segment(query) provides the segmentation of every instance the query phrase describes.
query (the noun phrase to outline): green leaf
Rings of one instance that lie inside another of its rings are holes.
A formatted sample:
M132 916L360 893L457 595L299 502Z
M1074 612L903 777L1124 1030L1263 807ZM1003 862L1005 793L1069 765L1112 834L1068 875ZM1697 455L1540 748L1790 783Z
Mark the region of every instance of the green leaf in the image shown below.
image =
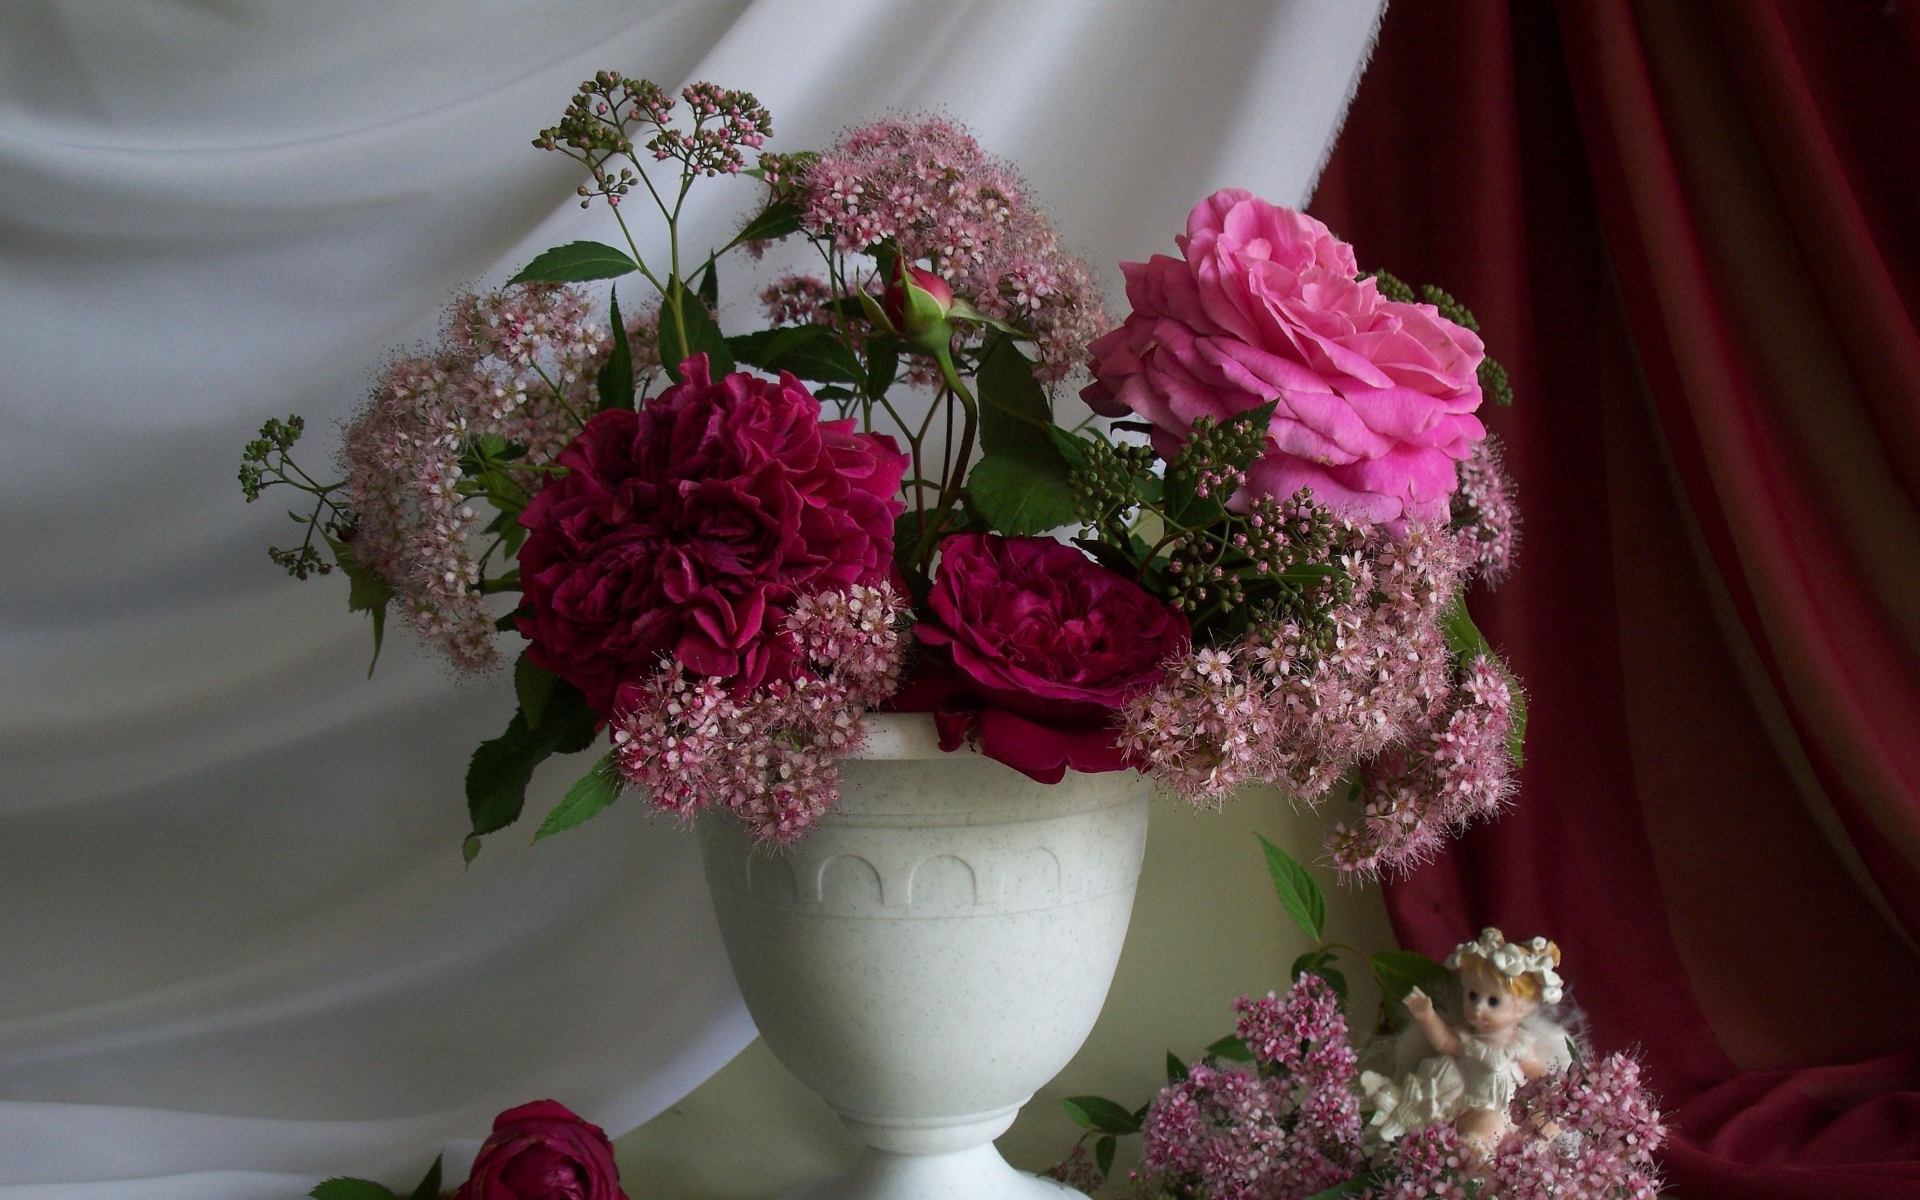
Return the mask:
M631 411L635 408L635 380L629 339L618 303L616 288L610 299L610 313L613 347L608 359L595 377L601 412L616 409Z
M1048 434L1055 447L1071 468L1077 470L1085 470L1088 465L1088 447L1094 444L1091 441L1056 425L1049 424Z
M443 1155L436 1159L408 1200L440 1200L440 1194L443 1165Z
M1093 1128L1092 1118L1081 1106L1071 1099L1063 1099L1060 1104L1069 1117L1078 1125L1089 1130Z
M1490 658L1507 677L1511 698L1511 710L1508 750L1516 770L1524 765L1524 740L1528 717L1526 697L1518 682L1473 621L1463 594L1456 596L1441 620L1441 628L1449 651L1458 663L1463 665L1482 655Z
M1116 1137L1110 1134L1098 1139L1095 1146L1095 1154L1096 1164L1103 1180L1111 1174L1117 1143Z
M1166 1056L1166 1062L1167 1078L1169 1083L1185 1079L1188 1074L1188 1068L1170 1049Z
M546 704L559 678L550 671L533 664L523 649L514 666L514 684L516 696L529 729L538 729L543 718Z
M1205 1053L1207 1057L1239 1062L1249 1062L1254 1060L1254 1054L1238 1036L1230 1035L1218 1040L1207 1047Z
M578 826L599 813L619 797L624 785L611 751L605 755L579 780L572 786L548 816L534 836L536 841Z
M1349 988L1345 973L1329 966L1318 967L1313 972L1326 982L1336 994L1343 1009L1349 1000Z
M510 284L533 282L578 282L619 277L638 270L639 266L625 252L606 244L589 241L578 241L544 251L510 280Z
M1384 1179L1384 1174L1377 1172L1367 1172L1311 1196L1306 1200L1341 1200L1366 1190Z
M988 455L1018 446L1052 447L1054 423L1045 393L1032 371L1033 364L1020 352L1010 337L996 333L988 338L975 379L979 402L979 427L982 450Z
M1517 770L1524 766L1524 742L1528 720L1527 697L1517 680L1508 671L1510 694L1510 725L1507 747L1513 766ZM1506 671L1504 660L1500 667Z
M670 377L676 382L682 381L680 362L702 352L708 355L710 378L717 379L733 370L734 361L731 349L708 308L680 282L676 281L670 286L673 294L663 299L659 319L659 340L663 362Z
M1297 957L1290 969L1290 978L1296 980L1304 973L1310 971L1318 973L1320 969L1335 960L1335 955L1332 951L1318 950L1311 950Z
M1441 629L1450 653L1463 664L1480 655L1492 655L1492 648L1475 624L1467 607L1464 594L1457 595L1441 619Z
M884 396L892 387L898 375L901 346L899 339L885 333L876 333L867 339L865 344L868 363L865 380L866 395L877 398Z
M396 1194L388 1188L372 1181L347 1177L339 1177L327 1180L316 1186L308 1195L316 1200L398 1200Z
M995 531L1011 536L1037 535L1078 521L1078 508L1069 484L1070 468L1051 444L1018 445L987 454L967 474L967 491L973 503Z
M1453 976L1442 964L1417 952L1402 950L1387 950L1372 955L1368 961L1384 993L1391 1001L1402 1002L1414 987L1419 987L1431 997L1444 998L1446 991L1452 984Z
M754 241L776 240L800 231L802 226L803 208L797 200L787 200L773 203L750 221L733 239L733 244Z
M861 384L865 378L861 365L834 330L825 325L810 324L778 327L726 339L735 360L772 372L787 371L802 379L818 383Z
M350 586L348 601L349 612L370 612L373 627L374 651L368 670L368 678L373 675L383 644L385 616L394 593L388 583L371 568L361 564L353 553L351 543L343 542L323 533L334 554L336 562L348 578Z
M1113 1101L1095 1096L1075 1096L1062 1102L1069 1107L1070 1116L1077 1110L1085 1119L1083 1123L1086 1127L1105 1133L1128 1134L1139 1132L1141 1122L1124 1107Z
M1306 868L1285 851L1261 835L1257 835L1264 849L1270 873L1283 906L1299 927L1317 943L1323 941L1326 916L1325 895Z
M481 838L477 835L469 834L463 839L462 848L463 861L468 865L476 858L482 846Z
M717 257L709 259L704 269L700 274L695 286L695 293L710 312L718 309Z
M536 766L554 753L572 753L586 748L594 740L596 717L577 688L561 680L556 680L546 701L539 728L529 728L525 712L517 711L502 736L482 743L472 755L466 779L466 793L474 835L484 835L516 822L524 806L526 787Z

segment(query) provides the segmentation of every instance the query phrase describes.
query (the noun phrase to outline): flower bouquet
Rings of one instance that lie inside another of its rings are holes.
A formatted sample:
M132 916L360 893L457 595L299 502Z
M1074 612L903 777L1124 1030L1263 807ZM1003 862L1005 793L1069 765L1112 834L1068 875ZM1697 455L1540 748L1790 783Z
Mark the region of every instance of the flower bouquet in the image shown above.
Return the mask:
M454 300L438 347L394 360L341 440L342 481L322 484L292 461L301 421L271 421L245 450L240 479L250 500L279 485L310 494L300 545L270 552L294 576L343 571L352 609L372 614L376 657L390 611L465 672L511 663L518 711L468 766L466 859L521 815L531 774L550 755L605 749L539 825L536 839L580 825L631 789L654 809L699 824L709 887L741 993L772 1050L870 1145L859 1164L807 1197L1053 1196L1057 1187L1011 1171L989 1144L1088 1034L1118 963L1144 848L1148 776L1201 806L1266 780L1302 804L1349 803L1325 850L1348 876L1406 869L1508 797L1525 717L1519 689L1466 615L1463 587L1504 573L1515 545L1513 491L1475 410L1508 394L1466 311L1445 293L1358 271L1352 251L1314 219L1231 189L1202 200L1172 256L1124 266L1131 314L1112 328L1088 267L1067 253L1020 176L945 117L901 117L853 128L821 153L766 153L770 116L751 95L700 83L678 95L607 71L586 82L535 145L582 163L581 204L605 204L619 244L582 240L541 253L501 289ZM699 253L680 242L684 205L702 179L735 173L759 180L759 200L726 245ZM809 269L763 272L758 329L720 301L733 250ZM628 220L636 200L665 226L648 251ZM580 284L607 280L604 309Z
M322 484L292 460L302 420L270 421L245 451L240 478L249 501L278 485L309 494L299 545L270 552L294 576L344 572L352 610L371 613L376 658L391 611L464 673L511 661L519 708L505 732L476 749L467 775L468 856L521 815L527 782L542 760L604 743L603 755L538 827L538 838L581 824L630 788L675 817L723 809L765 843L791 844L836 804L840 761L861 747L871 710L932 713L944 749L966 745L1038 781L1135 767L1200 805L1264 779L1302 804L1349 801L1325 848L1339 870L1362 875L1406 868L1507 797L1525 716L1520 690L1465 613L1463 585L1507 570L1517 529L1511 486L1475 410L1511 397L1468 312L1445 293L1358 270L1351 250L1314 219L1229 189L1195 207L1174 256L1123 265L1132 312L1112 329L1090 269L1068 253L1019 175L947 118L892 118L848 131L823 153L766 153L771 117L751 95L699 82L679 94L604 71L533 144L582 163L581 205L605 204L619 244L579 241L541 253L503 288L453 300L439 346L392 360L340 443L341 481ZM697 255L679 241L685 204L701 179L738 173L764 184L759 203L727 245ZM758 259L778 244L815 268L782 274L758 291L763 327L722 332L721 267L736 249ZM665 251L645 256L629 219L636 200L663 221ZM580 284L613 280L602 307Z

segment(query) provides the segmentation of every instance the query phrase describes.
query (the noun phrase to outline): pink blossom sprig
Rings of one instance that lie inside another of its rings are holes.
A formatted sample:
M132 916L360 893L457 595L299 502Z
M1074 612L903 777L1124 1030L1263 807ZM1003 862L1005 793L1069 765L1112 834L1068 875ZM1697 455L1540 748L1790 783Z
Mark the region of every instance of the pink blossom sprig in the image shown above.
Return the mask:
M655 161L679 160L687 177L739 173L746 165L745 150L760 148L772 132L770 113L753 95L704 82L690 83L681 93L693 120L685 129L674 123L675 98L649 80L629 78L616 71L602 71L579 85L558 125L542 130L532 141L536 148L563 153L589 167L593 184L578 187L582 208L603 197L615 209L636 184L648 185L639 168L635 136L645 137L644 148ZM620 157L635 165L613 167Z
M955 292L988 316L1019 326L1035 337L1040 376L1058 380L1084 361L1086 344L1110 326L1093 275L1085 263L1063 251L1051 223L1037 208L1016 170L987 156L964 126L940 116L878 121L846 131L807 171L805 227L814 235L827 238L842 254L862 254L889 240L909 262L927 261Z
M857 750L865 740L860 715L898 689L909 605L884 583L799 597L784 626L802 665L790 678L773 680L744 696L734 696L720 679L695 675L669 659L651 679L621 688L612 722L615 761L625 781L646 788L654 807L687 820L708 807L724 808L739 817L762 843L789 844L838 801L839 759Z
M1336 993L1315 974L1302 974L1283 1000L1274 996L1238 1002L1240 1035L1255 1055L1255 1070L1198 1065L1162 1090L1149 1106L1143 1125L1142 1167L1161 1176L1166 1191L1216 1200L1301 1200L1352 1177L1364 1168L1358 1103L1351 1085L1356 1063Z
M1475 445L1472 456L1457 465L1458 486L1451 499L1451 526L1460 540L1466 562L1477 577L1496 587L1510 573L1517 553L1520 530L1520 513L1516 496L1517 489L1505 465L1500 445L1491 435Z
M474 542L482 504L464 466L473 445L489 435L525 450L509 472L528 496L547 478L542 471L572 438L592 408L593 378L610 350L611 338L580 289L532 283L457 299L450 308L439 346L422 356L397 359L386 368L365 406L345 430L340 457L353 519L352 554L392 586L402 613L426 641L441 648L458 668L472 670L495 665L494 622L482 603L482 557ZM644 320L634 326L636 338L645 336Z
M1475 820L1496 815L1514 791L1509 740L1512 727L1514 683L1498 662L1482 654L1467 665L1452 693L1450 706L1436 720L1419 728L1407 741L1366 763L1359 775L1362 817L1352 826L1337 822L1326 843L1328 857L1344 874L1369 876L1406 871L1434 856L1448 835L1457 832Z
M834 295L830 286L816 276L788 273L762 289L758 298L770 324L774 326L830 323Z
M1123 712L1122 744L1130 755L1175 792L1196 803L1217 804L1246 781L1263 780L1279 785L1300 803L1317 804L1353 767L1431 729L1455 690L1440 619L1459 589L1461 568L1456 540L1442 532L1415 525L1399 538L1375 526L1356 547L1336 556L1349 591L1317 621L1289 617L1261 625L1225 649L1203 648L1170 667L1160 687L1136 697ZM1453 731L1456 741L1475 734L1472 744L1445 742L1446 761L1473 755L1446 779L1451 786L1484 790L1479 749L1486 738L1479 726Z

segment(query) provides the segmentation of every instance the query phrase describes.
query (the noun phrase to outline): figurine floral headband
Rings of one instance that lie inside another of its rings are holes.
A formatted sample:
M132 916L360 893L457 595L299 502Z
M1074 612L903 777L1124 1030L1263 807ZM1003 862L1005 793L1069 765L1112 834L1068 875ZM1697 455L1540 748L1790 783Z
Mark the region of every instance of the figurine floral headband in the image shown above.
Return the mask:
M1560 1002L1564 994L1563 980L1556 970L1560 960L1559 948L1544 937L1535 937L1525 944L1508 942L1498 928L1487 927L1476 940L1459 944L1444 963L1449 970L1458 970L1466 958L1480 959L1509 980L1516 982L1530 975L1538 985L1541 1002L1550 1006Z

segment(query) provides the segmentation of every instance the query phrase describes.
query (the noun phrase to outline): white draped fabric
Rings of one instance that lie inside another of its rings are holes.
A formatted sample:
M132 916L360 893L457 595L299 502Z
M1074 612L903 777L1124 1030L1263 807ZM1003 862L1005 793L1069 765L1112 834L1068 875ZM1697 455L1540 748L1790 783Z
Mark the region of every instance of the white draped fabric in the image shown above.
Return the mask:
M721 953L691 840L629 805L536 848L511 829L463 869L461 779L472 746L502 728L513 704L504 681L456 682L396 629L370 682L366 619L346 614L339 577L296 585L265 561L263 546L291 528L277 504L244 505L234 480L238 448L269 414L309 417L308 461L322 463L388 346L428 337L451 288L501 277L554 240L605 235L603 214L572 206L570 164L527 144L592 69L611 66L673 85L699 77L755 91L775 112L775 149L821 145L837 128L893 110L942 106L1023 167L1072 243L1100 268L1118 304L1118 260L1166 250L1194 200L1229 183L1289 204L1305 198L1365 57L1380 10L1376 0L836 0L13 0L0 8L0 874L0 1200L280 1200L340 1171L409 1178L444 1144L472 1146L501 1107L552 1095L619 1134L661 1111L753 1037ZM728 232L746 192L723 180L693 237ZM536 779L533 807L542 812L583 764L556 762Z

